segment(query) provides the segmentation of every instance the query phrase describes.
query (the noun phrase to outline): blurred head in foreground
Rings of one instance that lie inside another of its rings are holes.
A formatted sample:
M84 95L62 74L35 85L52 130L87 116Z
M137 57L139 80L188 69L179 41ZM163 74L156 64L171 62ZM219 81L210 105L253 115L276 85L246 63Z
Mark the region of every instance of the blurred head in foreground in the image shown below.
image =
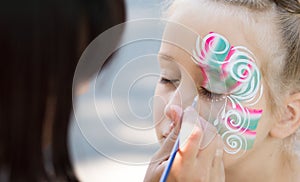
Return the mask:
M80 56L87 45L102 32L113 26L125 21L125 15L124 2L120 0L107 0L103 1L93 0L69 0L65 1L55 0L37 1L32 0L28 1L11 1L3 3L0 8L1 21L0 26L0 47L2 53L0 71L1 94L0 111L0 181L78 181L72 167L68 151L68 126L72 109L72 82L75 69ZM117 41L112 43L117 44Z

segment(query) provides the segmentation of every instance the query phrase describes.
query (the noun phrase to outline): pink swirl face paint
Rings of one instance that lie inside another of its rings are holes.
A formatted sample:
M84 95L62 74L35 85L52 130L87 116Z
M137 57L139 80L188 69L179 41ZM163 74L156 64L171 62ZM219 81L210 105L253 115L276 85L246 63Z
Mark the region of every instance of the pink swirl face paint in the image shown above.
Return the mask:
M253 148L254 141L256 136L256 129L262 114L262 110L257 110L246 107L244 107L241 103L251 106L257 103L262 95L263 89L261 82L261 75L257 66L254 60L253 55L247 48L240 46L232 46L225 37L216 33L210 33L201 40L199 36L196 42L196 46L192 57L194 61L201 69L204 81L201 86L213 93L225 95L225 100L224 105L219 112L218 116L211 121L216 126L226 145L224 150L228 153L233 154Z

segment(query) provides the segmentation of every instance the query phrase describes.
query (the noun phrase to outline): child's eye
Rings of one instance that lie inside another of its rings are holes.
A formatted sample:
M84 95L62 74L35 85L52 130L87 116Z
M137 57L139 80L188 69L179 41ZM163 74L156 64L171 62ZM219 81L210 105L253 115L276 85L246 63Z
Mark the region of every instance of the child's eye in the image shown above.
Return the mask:
M226 95L222 94L219 94L211 92L203 87L201 87L197 90L199 91L199 95L207 99L211 102L215 102L225 99Z
M160 79L160 83L163 84L172 84L173 86L178 87L178 86L180 82L180 80L178 79L171 80L164 77L161 77Z

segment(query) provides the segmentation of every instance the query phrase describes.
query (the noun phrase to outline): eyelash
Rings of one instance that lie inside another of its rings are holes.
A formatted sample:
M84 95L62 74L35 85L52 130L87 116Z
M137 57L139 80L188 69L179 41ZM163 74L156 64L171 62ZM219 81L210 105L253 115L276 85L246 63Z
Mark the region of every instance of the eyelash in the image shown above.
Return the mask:
M217 102L221 100L224 100L226 97L226 95L222 94L218 94L211 92L203 87L199 87L198 90L199 95L206 99L210 102ZM180 80L170 80L166 78L162 77L161 77L159 82L162 84L171 84L176 87L177 87L179 81L180 83Z
M171 84L176 87L177 87L179 81L180 83L180 80L170 80L166 78L162 77L160 79L160 83L163 84Z
M211 92L203 87L199 87L201 88L198 88L199 95L211 102L217 102L221 100L224 100L226 97L226 95L222 94L218 94Z

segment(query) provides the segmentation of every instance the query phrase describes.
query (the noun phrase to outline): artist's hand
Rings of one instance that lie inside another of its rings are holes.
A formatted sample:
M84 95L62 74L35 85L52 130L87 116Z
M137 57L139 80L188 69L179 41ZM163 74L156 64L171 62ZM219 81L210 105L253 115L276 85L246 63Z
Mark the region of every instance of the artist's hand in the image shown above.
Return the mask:
M160 148L154 155L151 160L146 173L144 180L144 182L158 182L164 170L173 147L178 136L180 130L183 111L182 110L179 106L174 105L170 107L166 110L166 114L169 119L173 121L174 125L172 130Z
M193 125L193 129L183 145L180 148L176 156L169 176L168 181L187 182L225 182L225 177L223 161L223 142L220 136L216 134L216 128L199 116L193 107L189 107L184 111L184 115L182 121L182 130L184 124L192 121ZM206 147L199 151L199 146L204 142ZM215 135L213 135L213 128L215 131Z
M175 113L171 110L166 112L168 116L175 121L176 125L175 127L167 138L159 151L153 157L149 166L145 177L145 181L153 181L157 182L160 178L165 167L167 163L168 157L170 153L178 135L180 128L180 119L183 123L196 120L202 122L202 125L200 122L196 122L192 132L185 142L184 146L181 147L176 156L167 181L178 182L187 182L191 181L204 182L224 182L225 178L223 162L223 144L220 136L215 136L208 146L202 150L199 150L200 143L202 142L205 137L205 134L203 130L203 126L205 121L199 116L193 108L190 107L184 111L184 117L181 117L181 113L175 114L168 114L169 113Z

